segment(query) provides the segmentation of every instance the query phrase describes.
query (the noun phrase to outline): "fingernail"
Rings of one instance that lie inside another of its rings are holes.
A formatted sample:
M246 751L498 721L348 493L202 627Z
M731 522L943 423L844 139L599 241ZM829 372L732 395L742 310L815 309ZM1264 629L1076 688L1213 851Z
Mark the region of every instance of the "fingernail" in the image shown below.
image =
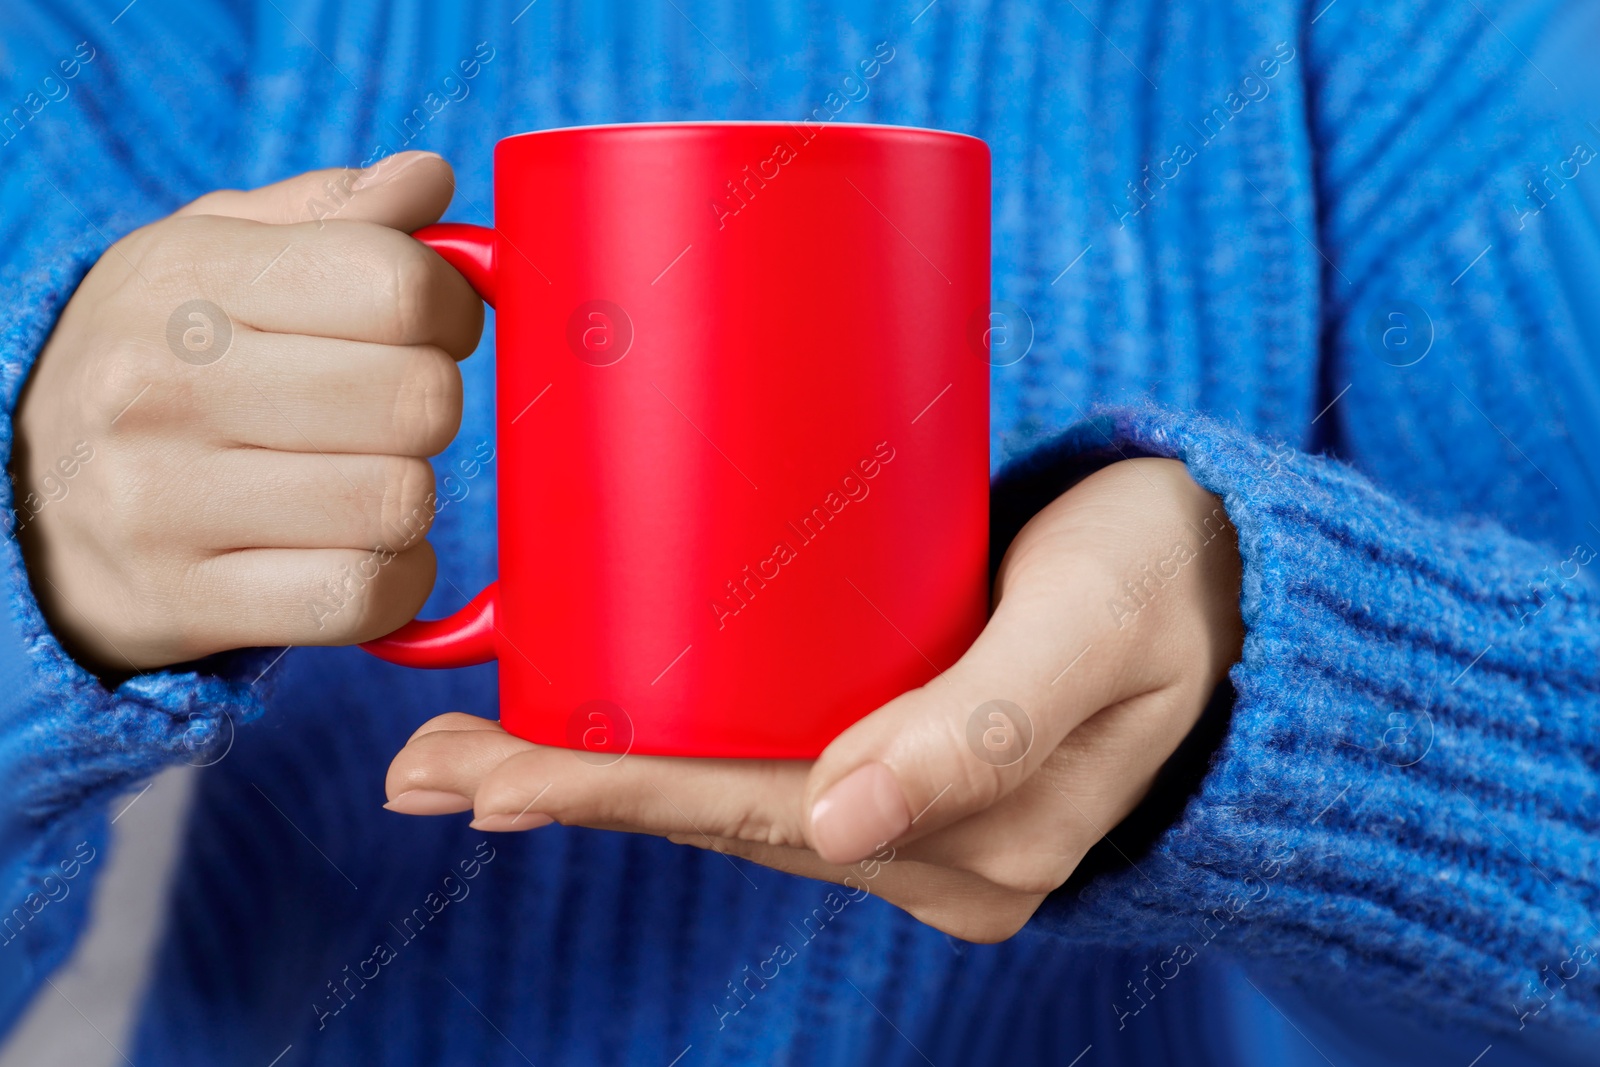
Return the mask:
M452 792L423 789L415 789L403 792L382 806L387 810L410 815L438 815L455 813L470 810L474 804L470 798Z
M880 844L897 839L910 828L911 817L907 803L892 771L884 763L872 761L851 772L825 792L812 808L811 827L818 854L827 861L838 864L854 863L871 855Z
M362 190L378 184L390 181L403 171L425 158L442 158L436 152L417 150L412 150L394 154L379 160L363 170L351 185L351 190Z
M518 815L502 813L492 813L474 819L470 824L471 828L489 832L505 832L531 830L550 825L554 821L550 816L539 813L525 813Z

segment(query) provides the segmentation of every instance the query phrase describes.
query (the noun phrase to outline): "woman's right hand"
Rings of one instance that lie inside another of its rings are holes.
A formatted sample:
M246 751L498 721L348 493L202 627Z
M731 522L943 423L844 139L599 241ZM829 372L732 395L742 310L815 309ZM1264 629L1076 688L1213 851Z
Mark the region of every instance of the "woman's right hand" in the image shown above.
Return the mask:
M407 233L439 218L454 192L451 168L435 154L408 151L365 170L317 170L259 190L214 192L116 242L87 275L64 311L31 375L15 417L15 522L35 594L55 634L86 667L110 673L163 666L242 646L347 644L382 636L414 616L433 586L435 562L425 536L435 510L430 456L444 449L458 429L463 403L458 361L475 349L484 322L481 301L457 272Z

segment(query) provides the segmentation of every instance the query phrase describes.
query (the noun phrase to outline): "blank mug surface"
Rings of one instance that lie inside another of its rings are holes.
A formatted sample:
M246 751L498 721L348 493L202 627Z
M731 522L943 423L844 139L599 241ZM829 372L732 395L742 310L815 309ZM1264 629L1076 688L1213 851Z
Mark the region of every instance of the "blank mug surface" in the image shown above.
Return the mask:
M530 741L587 749L598 760L633 753L811 758L852 721L952 665L981 630L988 608L988 461L989 153L982 141L956 134L886 127L763 123L695 123L560 129L508 138L495 149L495 226L474 256L451 255L496 303L500 579L493 597L493 651L499 662L503 725Z

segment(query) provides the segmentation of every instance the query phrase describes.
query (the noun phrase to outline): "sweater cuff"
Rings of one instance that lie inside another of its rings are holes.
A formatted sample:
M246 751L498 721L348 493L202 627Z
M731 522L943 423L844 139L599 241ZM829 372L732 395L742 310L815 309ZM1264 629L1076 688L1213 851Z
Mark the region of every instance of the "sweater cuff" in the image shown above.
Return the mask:
M1401 1009L1413 1006L1491 1031L1515 1032L1541 1017L1580 1027L1600 1024L1600 930L1590 918L1600 900L1600 761L1593 722L1600 707L1600 640L1588 545L1541 549L1486 523L1442 524L1387 496L1343 464L1264 443L1209 418L1145 406L1099 411L1002 471L994 490L997 555L1026 519L1080 476L1118 459L1153 455L1182 460L1197 483L1220 497L1237 531L1243 570L1240 611L1247 631L1240 661L1230 673L1235 702L1197 783L1170 822L1115 870L1071 881L1043 904L1032 925L1072 941L1145 946L1150 964L1119 989L1113 1009L1121 1022L1138 1013L1195 957L1219 951L1246 955L1262 970L1306 988Z
M0 821L34 826L104 796L177 761L203 765L219 760L231 745L235 725L260 714L264 693L253 682L277 653L259 650L219 656L184 667L138 674L111 689L71 658L52 633L35 598L14 531L14 484L0 478L0 506L6 521L0 545L0 575L5 603L0 611L0 677L6 681L0 696L0 781L7 782L7 814ZM28 374L75 289L107 246L99 231L60 241L25 275L9 272L5 286L11 299L0 321L0 459L9 466L14 434L12 417Z

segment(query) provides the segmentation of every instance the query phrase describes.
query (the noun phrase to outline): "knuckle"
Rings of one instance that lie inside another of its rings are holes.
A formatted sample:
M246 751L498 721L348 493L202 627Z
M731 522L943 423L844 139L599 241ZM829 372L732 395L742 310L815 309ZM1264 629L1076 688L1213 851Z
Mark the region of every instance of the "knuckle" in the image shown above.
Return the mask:
M387 298L392 335L387 339L394 344L420 344L426 340L431 319L431 302L436 275L429 257L433 254L418 242L398 234L401 239L391 253Z
M544 790L544 784L538 781L538 776L528 774L529 764L523 756L512 756L502 762L481 781L475 794L475 808L485 812L508 812L527 811ZM555 815L555 810L546 810L540 813ZM555 790L545 796L553 801ZM552 809L552 805L546 805L546 809Z
M391 548L401 549L416 543L426 536L431 527L435 510L432 505L434 486L434 473L430 464L424 459L406 456L392 456L382 459L382 505L380 509L381 540L389 542Z
M952 774L958 795L962 797L968 810L987 810L1008 793L1017 777L1020 764L1008 767L996 766L968 752L965 738L956 741L961 746L958 750L965 758L960 759Z
M985 810L1003 799L1026 780L1031 771L1027 751L997 750L1000 759L987 747L987 739L972 737L972 714L943 714L936 725L937 734L928 740L932 761L917 776L924 791L919 801L913 798L913 805L918 811L931 804L930 813L936 821L943 821L956 805L965 812ZM970 699L958 705L961 710L984 707Z
M183 229L176 225L183 219L184 215L173 215L149 222L129 232L111 245L106 255L123 254L137 260L154 252L171 240L173 234Z
M152 249L160 243L165 223L161 222L151 223L130 232L111 244L97 262L97 266L102 268L146 262Z
M788 848L805 847L805 843L797 829L792 829L772 819L763 813L742 810L731 816L725 826L714 832L720 836L741 842Z
M141 246L141 272L148 271L156 282L171 282L178 278L186 281L192 277L196 251L210 245L216 237L219 224L218 216L196 214L172 216L151 226Z
M201 195L180 210L178 216L207 215L219 215L227 213L226 209L230 201L239 195L239 190L217 189Z
M433 586L436 573L436 560L430 546L424 541L399 551L380 549L358 553L350 566L356 591L350 635L357 640L370 640L387 634L414 617L421 609Z
M232 201L241 195L240 191L231 189L217 189L203 194L180 209L173 217L180 218L201 215L218 215L227 214Z
M377 636L383 627L385 617L376 586L381 579L379 560L373 554L350 551L342 554L339 560L312 577L307 596L307 603L321 639L339 642L368 635Z
M218 276L237 275L247 269L237 252L247 229L261 225L248 220L209 214L186 214L168 217L131 236L138 238L133 254L125 258L137 267L138 276L147 283L146 290L167 300L178 301L209 295L215 291Z
M802 820L796 818L794 809L785 807L769 808L762 806L752 807L731 795L708 824L701 825L714 836L755 844L784 848L809 849ZM763 767L761 791L763 795L778 796L785 794L798 783L790 781L798 770L776 761Z
M122 434L144 423L153 406L147 404L144 411L137 411L131 403L165 375L158 356L149 346L130 338L118 337L105 342L96 354L82 364L82 379L79 385L80 402L91 426L104 427L112 434Z
M423 348L401 379L395 398L393 421L397 434L404 447L418 455L433 455L443 450L454 436L460 425L463 402L463 390L460 372L453 360L439 348Z

